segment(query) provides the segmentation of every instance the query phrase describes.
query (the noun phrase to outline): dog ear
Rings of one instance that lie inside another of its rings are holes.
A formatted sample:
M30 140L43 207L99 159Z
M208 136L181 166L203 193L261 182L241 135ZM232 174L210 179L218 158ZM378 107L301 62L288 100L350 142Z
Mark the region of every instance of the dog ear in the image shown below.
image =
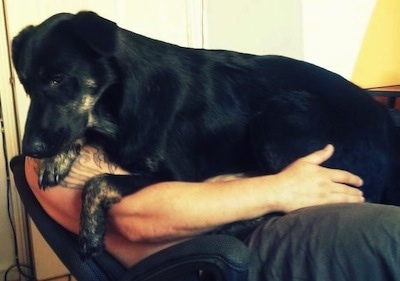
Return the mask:
M33 25L29 26L28 26L21 31L18 35L13 38L11 45L12 60L15 68L17 69L18 65L18 63L22 47L27 44L26 43L31 34L32 34L34 27Z
M113 22L99 16L93 12L86 12L80 12L72 18L72 22L78 34L93 50L102 55L111 56L115 52L117 40L117 25Z

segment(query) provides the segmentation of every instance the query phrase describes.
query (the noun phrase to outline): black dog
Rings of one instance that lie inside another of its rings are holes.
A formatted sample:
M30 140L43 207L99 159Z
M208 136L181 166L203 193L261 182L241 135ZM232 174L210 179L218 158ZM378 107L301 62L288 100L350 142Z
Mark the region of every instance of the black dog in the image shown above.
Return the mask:
M398 132L386 110L361 89L336 74L307 63L279 56L258 56L227 51L189 49L150 39L117 27L114 23L89 12L74 14L57 14L36 27L26 27L14 40L12 46L14 64L20 79L31 99L23 143L23 154L46 159L41 178L42 186L54 185L66 174L77 153L77 140L101 146L110 160L132 172L132 176L101 175L88 182L83 193L84 204L81 227L82 252L89 255L101 248L107 209L122 197L152 183L169 180L200 181L219 174L246 172L254 175L276 173L296 159L331 143L336 147L335 155L324 165L351 171L364 179L363 191L368 201L400 205L400 152Z

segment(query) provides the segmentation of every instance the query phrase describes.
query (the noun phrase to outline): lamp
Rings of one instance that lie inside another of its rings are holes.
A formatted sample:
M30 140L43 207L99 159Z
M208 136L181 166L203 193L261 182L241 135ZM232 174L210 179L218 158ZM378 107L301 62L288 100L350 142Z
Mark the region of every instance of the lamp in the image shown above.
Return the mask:
M366 31L355 65L351 81L363 88L376 92L387 97L388 106L393 107L400 107L400 100L396 102L395 99L400 93L400 0L377 0L368 25Z

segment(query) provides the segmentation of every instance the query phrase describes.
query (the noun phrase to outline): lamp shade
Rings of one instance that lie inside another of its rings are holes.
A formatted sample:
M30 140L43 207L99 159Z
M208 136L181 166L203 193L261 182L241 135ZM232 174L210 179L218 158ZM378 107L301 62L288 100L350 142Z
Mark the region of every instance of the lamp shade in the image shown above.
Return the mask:
M368 25L365 34L355 65L351 81L363 88L376 88L400 85L400 0L377 0Z

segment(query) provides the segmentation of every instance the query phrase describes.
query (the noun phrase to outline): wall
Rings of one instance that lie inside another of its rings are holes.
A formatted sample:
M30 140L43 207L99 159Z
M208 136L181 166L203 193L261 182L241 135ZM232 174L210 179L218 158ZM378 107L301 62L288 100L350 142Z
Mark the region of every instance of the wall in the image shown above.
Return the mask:
M304 51L303 56L304 60L317 64L340 74L349 79L352 77L354 67L371 14L375 5L376 0L354 0L350 1L346 0L325 1L315 0L302 0L302 20L303 30L302 34Z
M205 1L205 26L204 30L205 36L205 47L215 49L233 49L237 51L262 55L269 54L279 54L301 59L303 58L302 17L302 1L294 0L276 1L254 0L250 1L232 0L221 0L217 1Z
M231 0L205 1L205 47L219 49L233 49L237 51L259 54L279 54L311 62L338 73L349 79L352 77L355 63L372 13L377 0L327 0L323 1L317 0L294 0L278 1L256 0L251 1Z
M7 189L6 168L5 157L2 150L0 153L0 220L1 224L0 229L0 238L1 236L0 245L0 277L3 281L2 273L6 269L13 263L14 259L14 252L12 232L7 213ZM0 135L0 149L4 148L3 147L3 139Z
M5 149L8 155L14 155L18 153L17 135L15 123L15 110L12 97L12 92L10 82L10 68L8 62L9 57L6 33L3 5L0 5L0 43L0 60L1 64L0 79L0 92L2 127L1 126L2 134L5 133L5 141L1 136L0 169L0 258L0 279L3 280L3 275L8 267L13 264L15 255L14 251L12 233L7 213L7 165L3 149ZM17 236L17 240L20 241L21 251L19 251L19 255L21 262L25 262L28 256L26 249L27 241L25 233L25 227L24 223L18 223L24 221L24 214L15 192L11 192L10 201L12 205L12 216L15 223L16 221ZM18 276L16 274L7 276L13 278ZM13 185L11 185L11 191L15 191Z

